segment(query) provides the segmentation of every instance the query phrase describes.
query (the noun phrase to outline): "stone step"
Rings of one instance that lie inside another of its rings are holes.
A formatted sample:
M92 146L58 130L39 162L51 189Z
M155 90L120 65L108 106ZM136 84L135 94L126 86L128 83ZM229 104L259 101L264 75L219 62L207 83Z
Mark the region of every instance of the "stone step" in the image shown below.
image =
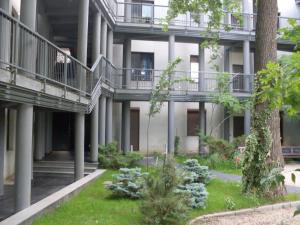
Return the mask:
M35 160L34 165L39 166L49 166L54 167L69 166L73 166L74 168L74 161L36 161ZM85 166L85 167L89 167L98 168L98 163L86 162L85 163L84 162Z

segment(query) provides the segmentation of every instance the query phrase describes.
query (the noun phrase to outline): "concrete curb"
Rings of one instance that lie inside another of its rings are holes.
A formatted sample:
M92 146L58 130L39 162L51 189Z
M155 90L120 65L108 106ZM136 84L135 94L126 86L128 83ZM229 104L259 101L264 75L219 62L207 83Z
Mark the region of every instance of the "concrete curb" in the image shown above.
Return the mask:
M294 201L292 202L288 202L275 204L271 205L267 205L254 208L243 209L235 211L224 212L209 214L208 215L200 216L194 219L189 222L189 225L193 225L198 221L202 219L212 218L214 217L218 217L233 216L240 215L248 213L255 212L270 211L280 209L285 209L299 206L300 205L300 201Z
M0 225L19 225L32 224L33 220L39 217L47 212L51 211L58 207L59 205L78 193L83 188L100 176L106 171L104 170L96 170L96 171L85 177L67 186L45 198L25 209L15 214L0 222Z

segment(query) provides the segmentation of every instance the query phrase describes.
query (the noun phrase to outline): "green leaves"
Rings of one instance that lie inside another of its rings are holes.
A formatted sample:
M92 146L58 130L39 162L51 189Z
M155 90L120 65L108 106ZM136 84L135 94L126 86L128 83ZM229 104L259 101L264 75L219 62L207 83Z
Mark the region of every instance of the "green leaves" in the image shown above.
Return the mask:
M300 214L300 206L298 206L296 211L295 211L293 216L296 216Z

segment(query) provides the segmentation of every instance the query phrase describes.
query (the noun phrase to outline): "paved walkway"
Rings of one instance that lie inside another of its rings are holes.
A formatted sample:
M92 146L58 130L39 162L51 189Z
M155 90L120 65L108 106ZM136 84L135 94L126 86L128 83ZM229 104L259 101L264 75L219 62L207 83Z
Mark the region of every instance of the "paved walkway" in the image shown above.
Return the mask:
M283 173L285 175L286 179L286 188L288 193L299 193L300 195L300 172L296 172L296 183L291 182L291 175L290 175L292 172L290 165L287 165ZM230 174L224 173L217 171L211 170L211 172L213 176L225 181L237 182L241 182L241 176L237 175ZM297 168L300 168L300 166L298 163ZM297 179L298 177L298 181L297 183ZM295 165L294 167L296 167Z
M32 204L59 190L64 187L70 184L75 181L74 180L73 175L41 175L35 174L34 177L32 184L32 194L31 192L32 199ZM14 186L12 185L6 185L5 188L5 192L4 196L0 196L0 221L6 218L14 213Z

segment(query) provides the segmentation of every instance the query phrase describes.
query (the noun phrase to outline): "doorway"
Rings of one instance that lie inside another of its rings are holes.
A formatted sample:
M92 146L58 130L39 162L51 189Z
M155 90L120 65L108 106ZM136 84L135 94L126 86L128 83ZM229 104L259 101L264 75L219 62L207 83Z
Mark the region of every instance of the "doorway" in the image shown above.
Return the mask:
M134 151L138 151L139 149L139 139L140 121L140 109L136 108L132 108L130 111L130 145L134 147L133 148Z

